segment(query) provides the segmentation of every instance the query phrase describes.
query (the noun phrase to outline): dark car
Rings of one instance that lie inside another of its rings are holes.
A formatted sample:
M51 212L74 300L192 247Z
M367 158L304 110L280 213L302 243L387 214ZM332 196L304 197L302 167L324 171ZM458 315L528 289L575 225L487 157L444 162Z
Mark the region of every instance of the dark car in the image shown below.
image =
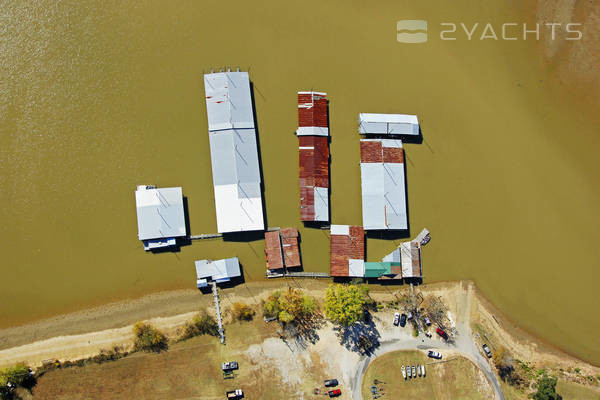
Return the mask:
M338 385L338 380L336 379L329 379L324 381L324 385L327 387L334 387Z
M492 353L488 346L486 345L488 344L483 344L483 346L482 347L487 357L490 358L492 357Z
M429 351L428 353L428 357L438 359L442 359L442 355L438 352L434 351Z
M401 316L400 321L400 326L403 327L406 325L407 317L407 315L403 313Z
M440 336L445 340L448 340L448 336L446 332L440 328L439 327L436 329L436 333Z
M340 389L336 389L328 392L329 397L337 397L341 395L341 391Z

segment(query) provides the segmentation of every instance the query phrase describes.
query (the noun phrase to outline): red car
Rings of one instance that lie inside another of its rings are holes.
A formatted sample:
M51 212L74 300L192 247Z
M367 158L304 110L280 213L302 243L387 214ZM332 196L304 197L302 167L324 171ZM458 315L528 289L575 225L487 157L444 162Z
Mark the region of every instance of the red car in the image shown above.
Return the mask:
M340 389L336 389L328 392L329 397L337 397L341 395L341 391Z
M436 333L441 336L444 340L448 340L448 336L445 331L438 327L436 330Z

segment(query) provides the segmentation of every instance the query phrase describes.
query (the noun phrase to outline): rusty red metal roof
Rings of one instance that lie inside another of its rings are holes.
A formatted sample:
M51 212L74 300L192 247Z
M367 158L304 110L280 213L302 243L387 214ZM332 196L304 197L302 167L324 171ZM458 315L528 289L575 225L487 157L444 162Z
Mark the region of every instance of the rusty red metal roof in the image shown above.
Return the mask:
M297 228L283 228L285 229L275 231L265 232L265 251L267 268L271 270L277 269L281 269L285 267L297 267L301 266L298 239L299 234Z
M349 235L332 234L330 238L330 276L349 276L349 259L353 259L364 260L364 231L362 227L358 226L349 226Z
M265 248L266 260L267 268L271 270L276 269L282 269L284 265L283 260L282 250L280 238L279 231L271 231L269 232L265 232Z
M298 127L328 127L327 102L326 96L313 92L298 92L298 105L303 107L298 107Z
M375 141L377 140L369 141L364 140L360 142L361 159L361 163L404 163L404 153L402 148L392 147L383 147L381 141Z
M299 136L299 168L301 221L328 221L328 190L315 190L315 188L329 189L329 149L327 136L311 135ZM327 100L324 95L313 92L298 92L298 109L299 127L327 127ZM315 195L320 203L319 213L315 211Z

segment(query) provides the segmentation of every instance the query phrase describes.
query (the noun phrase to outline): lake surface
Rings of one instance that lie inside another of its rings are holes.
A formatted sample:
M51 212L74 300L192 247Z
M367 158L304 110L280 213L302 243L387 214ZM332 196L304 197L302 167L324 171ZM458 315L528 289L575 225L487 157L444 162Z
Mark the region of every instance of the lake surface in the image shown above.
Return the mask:
M300 227L299 209L296 90L326 90L330 100L332 171L332 221L339 224L361 224L358 112L416 113L422 122L423 144L405 144L411 235L427 226L433 239L423 252L425 282L472 278L488 298L520 326L571 353L599 364L600 352L597 284L599 263L600 145L598 103L560 79L535 40L499 41L467 40L464 33L455 41L440 41L440 22L473 23L535 22L535 3L516 1L433 1L429 2L383 1L374 6L342 1L289 3L270 1L238 2L149 2L143 6L113 1L24 3L10 0L2 5L0 37L0 200L0 251L1 257L0 328L149 292L195 286L193 260L239 256L246 280L264 279L264 241L237 242L216 240L198 241L176 253L146 254L137 238L134 192L137 185L182 186L188 202L192 234L216 232L202 72L214 67L231 66L249 70L253 81L263 166L268 226L299 226L304 270L327 271L329 263L328 232ZM422 45L396 42L396 21L403 19L428 19L430 40ZM375 261L394 249L400 240L368 239L368 260Z

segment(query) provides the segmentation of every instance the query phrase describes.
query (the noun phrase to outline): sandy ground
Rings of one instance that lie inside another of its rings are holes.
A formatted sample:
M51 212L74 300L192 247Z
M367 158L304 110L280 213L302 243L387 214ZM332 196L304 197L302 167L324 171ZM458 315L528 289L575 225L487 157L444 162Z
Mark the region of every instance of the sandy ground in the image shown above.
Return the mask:
M100 351L118 345L128 348L132 342L131 325L140 320L148 320L171 336L200 309L208 309L212 313L212 296L193 291L178 291L148 296L132 302L112 304L102 308L66 315L32 324L0 331L0 340L4 346L0 353L0 366L9 365L19 361L24 361L33 366L39 365L45 360L54 358L62 360L77 359L94 355ZM479 294L473 283L464 282L424 284L418 288L424 295L440 295L449 307L451 319L457 324L457 331L469 333L458 337L456 351L465 355L475 363L479 353L479 336L475 334L476 347L471 347L471 323L479 323L497 336L502 344L511 350L517 358L528 361L545 362L566 368L576 366L586 375L600 375L600 369L570 356L541 342L512 324ZM307 280L274 280L269 282L251 283L223 290L221 297L224 310L237 300L256 305L276 288L285 288L286 284L305 289L312 295L321 298L329 281ZM348 384L353 380L360 355L351 351L341 351L338 338L333 330L328 327L319 331L319 341L310 348L326 365L327 369L335 373ZM300 362L306 367L311 366L311 356L305 354L299 357L297 351L277 339L270 339L247 349L248 357L264 356L271 359L291 382L301 377L293 378ZM391 326L391 312L380 312L375 314L375 322L380 336L378 340L382 343L415 340L408 331L401 332ZM405 287L385 287L373 286L372 297L379 301L391 300L409 289ZM284 348L291 353L282 357Z

